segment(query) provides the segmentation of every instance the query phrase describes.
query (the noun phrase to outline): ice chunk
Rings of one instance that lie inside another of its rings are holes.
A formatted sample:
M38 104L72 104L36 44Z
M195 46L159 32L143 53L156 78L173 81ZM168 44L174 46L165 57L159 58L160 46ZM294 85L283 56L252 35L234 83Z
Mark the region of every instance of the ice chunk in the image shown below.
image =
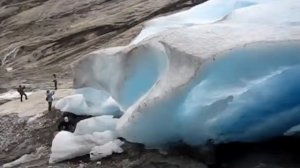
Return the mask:
M94 161L97 160L99 160L105 157L112 155L114 153L122 153L123 151L124 150L120 147L125 143L118 139L111 141L103 145L99 146L93 147L90 153L90 159Z
M80 115L88 115L87 109L88 109L87 105L85 101L85 98L80 94L75 94L73 95L67 96L62 99L61 99L55 104L55 108L58 109L63 112L70 112L70 111L75 114Z
M93 88L86 87L88 88L81 88L76 90L75 93L80 94L82 94L86 103L88 107L89 108L85 110L87 111L89 115L99 116L100 115L111 115L118 116L122 115L122 111L121 111L119 106L113 98L106 92L102 90L98 90Z
M87 154L89 154L90 150L94 147L97 146L102 145L113 140L117 138L117 134L115 132L109 131L99 132L95 132L92 134L80 135L76 135L72 133L65 131L60 131L55 137L52 143L51 152L52 152L49 161L49 163L54 163L69 159Z
M100 116L98 117L94 117L80 121L81 122L77 123L76 128L74 133L78 135L93 134L91 133L98 132L102 132L107 130L114 131L115 131L116 125L118 119L113 118L113 116Z

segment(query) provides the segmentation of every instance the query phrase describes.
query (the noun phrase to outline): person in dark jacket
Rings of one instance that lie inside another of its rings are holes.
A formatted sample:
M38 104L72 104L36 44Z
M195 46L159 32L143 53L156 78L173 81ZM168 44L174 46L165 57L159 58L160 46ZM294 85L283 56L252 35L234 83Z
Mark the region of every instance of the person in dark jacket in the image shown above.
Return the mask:
M57 90L57 79L56 74L53 74L53 81L55 90Z
M25 96L25 99L28 100L28 98L24 90L25 88L25 86L22 87L20 84L19 87L17 90L19 92L20 96L20 101L23 102L23 96Z
M54 91L50 92L50 90L47 90L46 95L46 100L48 103L48 111L52 111L51 110L53 99L53 95L56 93Z
M58 126L58 130L60 131L65 130L65 131L74 132L75 130L75 124L72 122L70 120L68 116L65 116Z

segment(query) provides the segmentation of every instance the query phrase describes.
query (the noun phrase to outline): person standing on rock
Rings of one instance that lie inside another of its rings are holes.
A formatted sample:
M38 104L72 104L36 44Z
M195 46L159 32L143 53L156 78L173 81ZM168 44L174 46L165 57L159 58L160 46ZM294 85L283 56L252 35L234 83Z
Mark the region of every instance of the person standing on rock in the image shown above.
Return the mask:
M23 102L23 96L25 96L25 99L28 100L28 98L24 90L25 88L25 86L22 87L20 84L19 87L17 90L19 92L20 96L20 101Z
M56 74L53 74L53 81L55 90L57 90L57 79Z
M47 90L46 95L46 100L48 103L48 111L50 112L52 107L53 97L53 95L56 93L54 91L50 92L50 90Z

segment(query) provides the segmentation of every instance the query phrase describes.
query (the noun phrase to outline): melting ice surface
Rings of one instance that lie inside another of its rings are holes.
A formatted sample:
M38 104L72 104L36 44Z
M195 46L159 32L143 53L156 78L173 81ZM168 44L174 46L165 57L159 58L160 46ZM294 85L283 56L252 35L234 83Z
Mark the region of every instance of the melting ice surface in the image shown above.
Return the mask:
M172 15L155 19L148 22L145 27L130 45L114 49L102 50L83 59L75 67L75 76L74 85L77 89L76 93L61 100L56 104L56 108L77 114L92 115L97 117L82 121L74 134L62 132L54 138L50 160L54 162L89 153L92 148L96 146L100 149L104 148L103 138L105 142L112 141L118 137L122 137L131 142L142 143L149 147L159 147L180 141L193 146L204 144L208 139L213 139L217 142L241 141L245 142L258 141L284 135L290 135L300 130L300 41L300 17L300 0L211 0L188 10ZM108 130L113 136L106 140L102 135L104 130ZM74 148L66 148L68 141L75 143ZM93 144L86 143L91 139L96 142ZM76 149L76 145L80 145L80 150ZM112 115L120 119L112 118Z

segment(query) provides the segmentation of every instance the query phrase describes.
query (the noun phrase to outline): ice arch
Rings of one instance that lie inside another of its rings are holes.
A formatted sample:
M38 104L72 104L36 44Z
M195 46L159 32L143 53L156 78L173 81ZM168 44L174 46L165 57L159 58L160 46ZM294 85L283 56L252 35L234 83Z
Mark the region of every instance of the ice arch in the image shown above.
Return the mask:
M142 46L129 48L124 51L119 48L115 48L93 53L80 60L75 68L74 84L75 88L90 87L108 92L118 103L122 109L126 109L146 93L158 80L168 66L168 57L162 44L158 43L153 44L146 44Z

